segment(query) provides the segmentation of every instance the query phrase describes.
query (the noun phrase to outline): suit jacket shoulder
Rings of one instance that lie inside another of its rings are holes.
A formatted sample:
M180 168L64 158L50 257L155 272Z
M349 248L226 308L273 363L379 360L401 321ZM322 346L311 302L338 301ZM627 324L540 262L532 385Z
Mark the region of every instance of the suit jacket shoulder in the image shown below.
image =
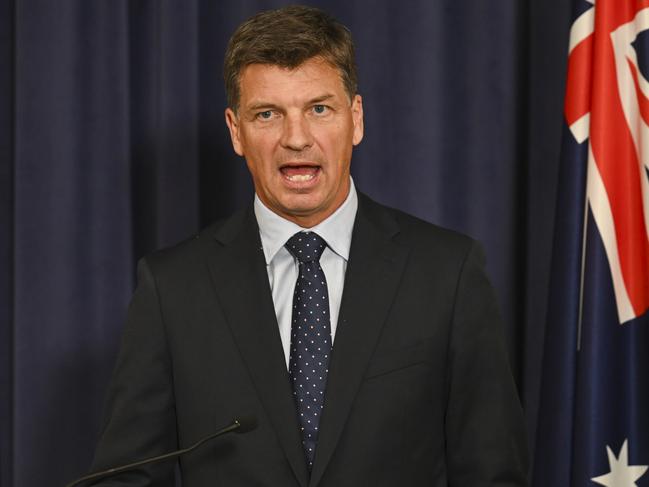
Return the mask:
M176 280L185 275L189 278L195 277L197 268L204 268L207 256L227 244L238 238L248 239L251 246L261 246L253 210L251 206L240 209L228 217L215 221L195 234L169 247L156 250L144 256L142 260L150 267L155 276L163 279L167 277Z
M426 221L398 209L385 206L374 201L364 194L359 193L359 210L379 228L392 235L395 242L409 249L411 259L415 259L422 265L429 263L437 268L437 272L445 272L449 275L458 275L459 270L471 254L478 266L484 266L484 252L480 243L467 235Z

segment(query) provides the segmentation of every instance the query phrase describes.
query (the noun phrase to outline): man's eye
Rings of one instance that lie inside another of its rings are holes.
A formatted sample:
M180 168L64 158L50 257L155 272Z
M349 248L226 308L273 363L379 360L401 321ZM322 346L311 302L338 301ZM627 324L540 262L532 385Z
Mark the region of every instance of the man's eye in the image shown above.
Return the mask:
M271 118L272 116L272 111L270 110L266 110L268 111L259 112L256 116L260 119L267 120Z
M313 107L313 111L317 114L322 114L326 113L327 109L328 108L324 105L314 105Z

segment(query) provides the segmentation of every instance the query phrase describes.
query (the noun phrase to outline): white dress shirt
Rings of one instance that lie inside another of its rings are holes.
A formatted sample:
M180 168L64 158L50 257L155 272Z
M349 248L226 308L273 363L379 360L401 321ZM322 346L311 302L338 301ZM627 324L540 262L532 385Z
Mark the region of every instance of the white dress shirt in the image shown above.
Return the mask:
M301 231L314 231L327 242L327 247L319 260L326 278L328 288L331 325L331 333L332 345L334 341L351 241L354 222L358 205L358 199L353 182L350 177L350 188L348 196L341 206L329 217L312 228L307 229L283 218L266 207L255 194L254 211L258 223L268 276L287 367L289 362L292 313L293 294L298 275L299 263L284 246L290 237Z

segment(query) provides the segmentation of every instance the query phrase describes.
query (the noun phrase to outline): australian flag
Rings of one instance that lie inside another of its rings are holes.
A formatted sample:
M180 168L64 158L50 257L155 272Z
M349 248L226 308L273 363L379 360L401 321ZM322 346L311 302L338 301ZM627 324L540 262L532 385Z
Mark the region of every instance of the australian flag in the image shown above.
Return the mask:
M534 470L534 487L581 487L601 485L611 487L649 486L649 101L649 0L583 0L576 2L570 36L565 108L565 124L557 209L550 296Z

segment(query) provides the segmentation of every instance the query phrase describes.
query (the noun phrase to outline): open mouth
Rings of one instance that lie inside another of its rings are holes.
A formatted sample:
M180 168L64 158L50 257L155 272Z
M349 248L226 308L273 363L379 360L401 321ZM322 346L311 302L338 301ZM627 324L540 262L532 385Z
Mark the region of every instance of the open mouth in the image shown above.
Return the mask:
M291 182L298 183L302 183L311 181L315 179L321 171L321 167L319 165L305 164L298 164L294 165L285 165L280 167L280 171L285 179Z

